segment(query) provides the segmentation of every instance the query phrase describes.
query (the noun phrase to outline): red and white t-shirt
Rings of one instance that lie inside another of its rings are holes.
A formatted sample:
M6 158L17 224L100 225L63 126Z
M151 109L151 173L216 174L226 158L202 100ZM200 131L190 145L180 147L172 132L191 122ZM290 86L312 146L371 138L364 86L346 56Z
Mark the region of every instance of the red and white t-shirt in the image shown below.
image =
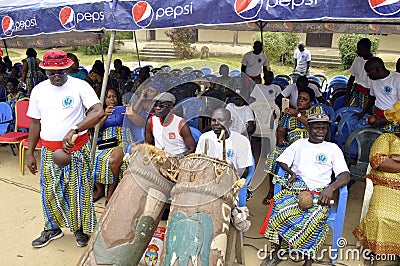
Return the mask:
M153 133L154 138L155 146L161 149L163 149L167 152L174 155L183 153L183 152L188 151L181 133L182 128L185 123L185 119L175 115L173 115L168 123L164 124L161 122L159 117L154 116L150 117L149 121L150 125L151 132Z

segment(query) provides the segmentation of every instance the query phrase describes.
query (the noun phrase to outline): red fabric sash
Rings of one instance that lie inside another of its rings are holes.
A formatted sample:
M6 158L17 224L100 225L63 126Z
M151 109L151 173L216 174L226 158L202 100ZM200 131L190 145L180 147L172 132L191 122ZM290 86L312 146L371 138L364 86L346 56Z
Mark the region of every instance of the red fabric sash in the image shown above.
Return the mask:
M370 89L368 88L363 87L362 85L356 84L355 85L356 90L364 94L369 94Z
M384 117L384 110L381 109L376 107L375 110L375 114L379 116Z
M274 204L274 200L272 197L269 201L270 206L266 216L259 230L259 233L263 235L264 235L268 226L269 220L272 213L273 206Z
M78 150L86 144L86 143L89 139L88 133L86 132L85 134L78 136L75 142L73 147L69 150L70 153ZM48 149L54 151L58 149L63 149L62 141L52 141L42 140L42 145Z

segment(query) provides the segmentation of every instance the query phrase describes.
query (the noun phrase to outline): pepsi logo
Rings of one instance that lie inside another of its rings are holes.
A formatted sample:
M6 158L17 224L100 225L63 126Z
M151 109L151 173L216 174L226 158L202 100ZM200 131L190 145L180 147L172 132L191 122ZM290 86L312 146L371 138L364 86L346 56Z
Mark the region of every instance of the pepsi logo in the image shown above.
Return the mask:
M380 15L384 16L388 16L393 15L399 12L400 10L400 0L368 0L371 8L374 12Z
M61 9L59 13L59 20L62 26L66 29L70 29L75 28L76 23L75 22L75 14L74 10L70 7L66 6Z
M261 9L262 4L262 0L235 0L234 9L237 15L244 19L251 19L256 17Z
M136 25L139 27L143 28L148 27L153 19L154 13L153 9L150 4L144 1L138 1L132 8L132 13L133 19Z
M7 36L13 35L12 34L15 28L13 19L11 17L7 16L6 16L4 17L3 17L1 25L2 27L3 33Z

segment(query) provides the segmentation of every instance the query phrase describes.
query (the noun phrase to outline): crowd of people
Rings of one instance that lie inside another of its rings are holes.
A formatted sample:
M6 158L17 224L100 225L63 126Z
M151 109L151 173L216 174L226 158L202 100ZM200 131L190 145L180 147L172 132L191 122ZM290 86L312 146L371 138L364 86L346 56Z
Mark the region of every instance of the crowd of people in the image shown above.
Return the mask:
M319 251L326 237L328 207L334 193L350 181L350 173L342 152L336 144L325 141L331 121L320 104L330 105L318 87L308 81L312 56L301 42L294 54L295 64L293 71L301 74L294 83L283 88L273 83L274 73L270 70L261 42L255 42L252 51L245 54L242 61L242 80L229 77L229 66L221 65L218 76L204 89L224 94L223 106L215 107L211 112L209 127L203 124L202 129L212 129L201 135L197 144L188 123L174 111L180 97L168 89L177 87L169 85L148 66L141 68L136 79L132 80L132 71L118 59L114 60L114 69L109 73L104 105L99 100L105 71L103 63L97 59L89 73L79 66L79 60L76 55L59 50L50 50L44 54L43 60L38 59L36 51L30 47L26 52L26 59L19 65L6 58L0 64L0 85L7 86L7 100L13 109L19 98L30 97L28 115L31 119L27 165L32 174L40 173L40 179L44 220L44 229L39 237L31 243L34 248L44 247L51 241L64 236L61 228L67 227L75 234L77 246L86 246L96 223L93 203L105 196L108 204L129 163L124 159L133 144L149 143L179 158L191 153L199 153L226 160L233 165L241 177L246 177L249 168L254 162L249 136L256 130L257 120L248 104L255 101L264 101L278 121L276 132L277 146L266 156L265 169L269 183L269 191L262 203L271 207L263 235L278 248L290 246L300 251ZM371 150L370 159L373 170L366 177L372 179L375 185L369 212L364 220L354 231L355 237L375 254L400 254L400 237L397 232L398 219L399 203L388 198L397 197L399 177L399 119L394 106L400 99L400 74L387 69L381 59L371 55L371 41L362 38L357 45L357 57L352 65L344 105L364 108L357 116L361 117L367 113L375 114L377 120L371 125L381 129L386 133L377 139ZM60 149L70 154L70 163L63 168L53 162L53 153ZM306 210L298 206L300 192L310 193L318 202ZM92 130L99 122L100 132L95 154L91 154L90 141ZM39 169L34 154L34 148L40 138L43 144ZM281 259L275 253L262 263L263 266L277 265ZM274 196L273 178L283 186L283 193ZM289 178L277 176L280 167L289 174ZM304 265L312 265L313 257L307 257ZM393 206L389 214L384 206ZM224 147L220 140L222 134L225 141ZM288 101L288 107L283 105L284 100Z

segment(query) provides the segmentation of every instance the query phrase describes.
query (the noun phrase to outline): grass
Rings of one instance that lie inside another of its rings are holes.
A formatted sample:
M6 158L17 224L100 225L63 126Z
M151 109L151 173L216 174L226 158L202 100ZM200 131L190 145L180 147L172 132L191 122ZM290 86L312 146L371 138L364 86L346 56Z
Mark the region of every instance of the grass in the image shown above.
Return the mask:
M176 60L160 62L153 62L153 67L158 67L165 64L171 65L174 68L181 68L185 66L192 66L197 69L204 67L209 67L216 71L218 71L220 64L227 64L230 69L240 69L242 56L233 55L231 56L215 56L211 57L206 60L194 59ZM63 51L75 53L80 60L80 64L86 66L92 66L95 60L102 59L100 55L87 55L83 52L72 47L63 47ZM330 78L339 75L349 76L348 70L345 70L337 68L326 68L324 69L311 67L311 74L322 74ZM138 66L136 53L116 52L113 55L113 59L119 58L124 62L130 62L130 67ZM14 63L19 62L26 57L25 54L25 49L8 49L9 56ZM292 66L286 66L272 63L270 66L275 75L280 74L289 74L292 70ZM42 58L44 53L49 49L36 49L38 54L38 58ZM394 64L387 63L388 69L394 69ZM147 58L141 58L142 62ZM104 60L106 60L106 55L104 55Z

